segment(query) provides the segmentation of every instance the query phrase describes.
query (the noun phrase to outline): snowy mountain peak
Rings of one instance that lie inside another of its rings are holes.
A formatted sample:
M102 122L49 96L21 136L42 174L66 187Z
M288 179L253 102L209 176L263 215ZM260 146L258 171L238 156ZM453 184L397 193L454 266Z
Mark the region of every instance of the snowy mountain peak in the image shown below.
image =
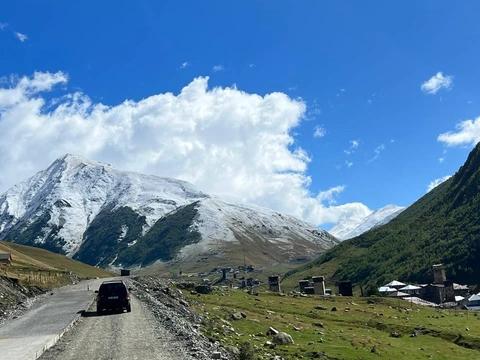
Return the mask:
M371 229L385 224L389 222L401 213L406 208L393 204L389 204L373 212L362 219L347 219L344 221L340 222L330 230L330 233L339 239L346 240L358 236Z
M83 261L101 265L120 264L148 263L156 259L150 255L153 249L158 259L171 259L175 256L186 257L203 252L211 252L215 246L215 254L225 250L224 244L259 243L276 249L272 252L280 259L294 258L300 254L314 256L337 242L331 235L297 219L258 207L227 203L197 190L192 184L184 181L118 170L107 164L89 160L77 155L66 154L52 163L49 167L0 195L0 238L42 247L76 257ZM172 234L166 245L169 251L158 245L167 238ZM141 253L143 257L138 257L133 251Z

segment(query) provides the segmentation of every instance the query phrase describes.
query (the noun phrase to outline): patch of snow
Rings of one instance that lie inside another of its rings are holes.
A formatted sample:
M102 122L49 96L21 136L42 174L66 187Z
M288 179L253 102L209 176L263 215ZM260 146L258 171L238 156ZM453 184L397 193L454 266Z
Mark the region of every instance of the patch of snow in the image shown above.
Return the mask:
M117 240L118 244L119 243L124 239L128 232L128 226L124 224L124 225L121 226L121 233L118 239Z

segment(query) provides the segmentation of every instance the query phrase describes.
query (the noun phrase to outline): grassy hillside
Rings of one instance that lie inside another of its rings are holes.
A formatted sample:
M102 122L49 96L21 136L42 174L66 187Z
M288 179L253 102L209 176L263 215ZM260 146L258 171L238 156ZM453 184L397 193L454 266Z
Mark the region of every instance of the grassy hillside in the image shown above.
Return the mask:
M431 265L437 263L446 264L448 278L463 283L477 283L480 278L480 207L480 144L470 154L466 162L452 178L437 187L420 199L389 223L353 239L346 241L327 252L315 261L300 269L287 274L286 284L293 285L299 279L316 274L326 275L332 280L351 280L355 283L372 288L396 278L406 281L426 282L431 280Z
M238 347L247 342L254 347L256 359L272 359L274 354L286 359L449 359L480 359L480 316L462 311L437 310L414 305L402 300L385 298L305 297L281 296L269 293L261 293L256 297L239 290L223 290L207 295L198 296L185 292L192 309L203 316L203 331L213 340ZM264 344L272 338L265 334L270 326L280 331L286 332L293 337L294 345L279 345L272 349ZM247 316L240 320L232 320L231 313L242 311Z
M23 282L44 286L55 286L70 282L72 277L85 278L104 277L111 276L111 274L101 269L93 267L71 259L65 256L53 253L43 249L1 241L0 242L0 252L11 252L13 261L11 266L4 266L0 267L0 275L6 275L10 277L18 278Z

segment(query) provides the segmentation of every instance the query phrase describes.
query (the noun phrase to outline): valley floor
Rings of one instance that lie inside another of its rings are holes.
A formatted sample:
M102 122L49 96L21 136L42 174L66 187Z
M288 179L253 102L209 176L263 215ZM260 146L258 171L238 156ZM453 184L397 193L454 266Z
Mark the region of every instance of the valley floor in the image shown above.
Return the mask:
M447 359L480 359L480 314L465 311L439 310L417 306L401 300L383 298L335 297L323 298L311 296L307 297L281 295L263 292L255 296L239 290L222 289L208 295L187 295L193 309L204 317L203 331L213 340L217 340L226 345L239 347L246 342L252 345L258 359L273 359L277 358L290 359ZM266 334L269 327L291 334L295 344L285 345L272 345L272 336ZM231 315L240 312L245 316L238 319Z

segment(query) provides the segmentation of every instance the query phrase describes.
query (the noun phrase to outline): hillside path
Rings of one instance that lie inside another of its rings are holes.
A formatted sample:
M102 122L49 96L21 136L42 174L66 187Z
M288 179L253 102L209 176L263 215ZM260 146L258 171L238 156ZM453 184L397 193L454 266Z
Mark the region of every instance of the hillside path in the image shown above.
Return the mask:
M66 286L52 291L53 294L46 294L36 301L28 311L18 318L6 321L0 328L0 355L1 359L18 360L35 360L48 348L54 345L68 327L79 317L81 312L87 309L94 299L95 295L94 291L104 279L96 280L83 281L75 285Z

